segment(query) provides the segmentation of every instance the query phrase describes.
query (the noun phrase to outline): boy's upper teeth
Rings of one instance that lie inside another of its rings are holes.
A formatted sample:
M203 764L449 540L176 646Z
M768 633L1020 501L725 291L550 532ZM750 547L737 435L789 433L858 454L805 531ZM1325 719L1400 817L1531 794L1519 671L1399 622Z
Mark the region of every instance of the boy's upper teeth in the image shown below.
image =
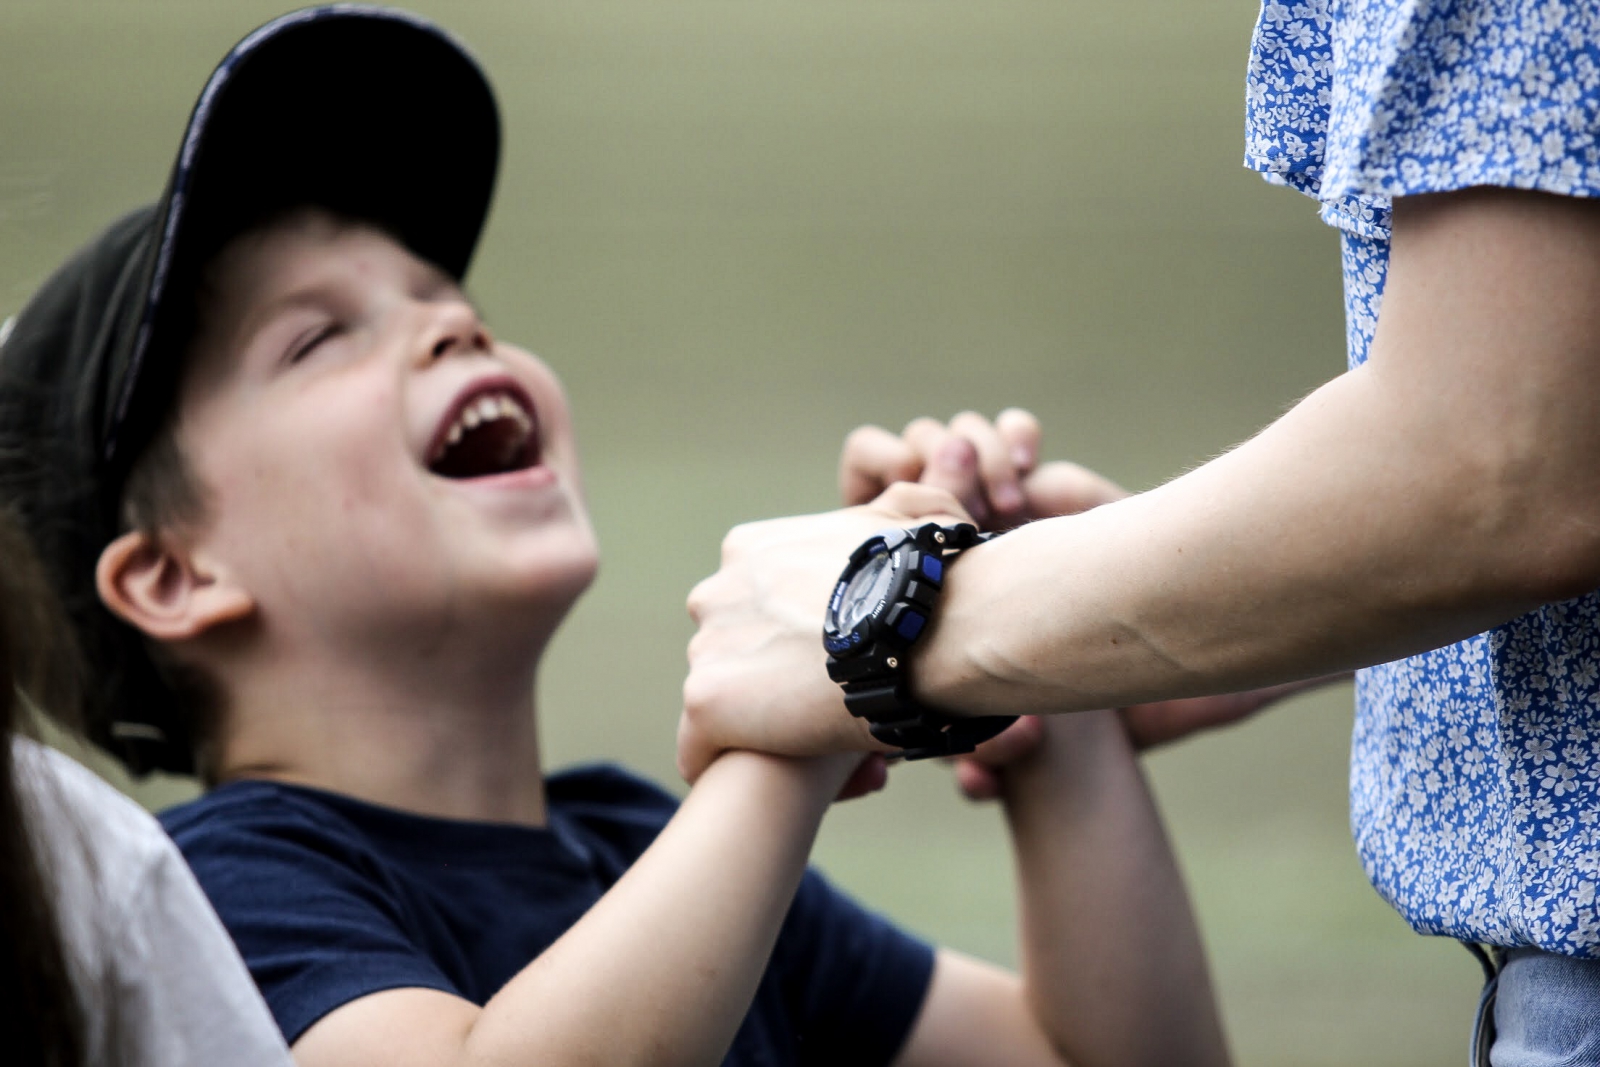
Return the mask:
M449 447L458 443L466 432L486 423L502 418L509 418L515 421L522 432L526 432L532 425L529 415L511 394L503 392L493 392L481 395L464 405L446 434L444 446Z

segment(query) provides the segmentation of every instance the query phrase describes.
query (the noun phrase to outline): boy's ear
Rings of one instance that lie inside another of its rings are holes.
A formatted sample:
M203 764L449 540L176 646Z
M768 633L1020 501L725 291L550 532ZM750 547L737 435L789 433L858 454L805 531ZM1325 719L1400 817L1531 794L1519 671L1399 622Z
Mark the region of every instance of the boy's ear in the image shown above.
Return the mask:
M209 567L168 538L158 539L138 530L121 535L103 550L97 565L96 580L99 596L111 612L154 639L178 642L198 637L217 626L249 617L255 610L254 598L221 569Z

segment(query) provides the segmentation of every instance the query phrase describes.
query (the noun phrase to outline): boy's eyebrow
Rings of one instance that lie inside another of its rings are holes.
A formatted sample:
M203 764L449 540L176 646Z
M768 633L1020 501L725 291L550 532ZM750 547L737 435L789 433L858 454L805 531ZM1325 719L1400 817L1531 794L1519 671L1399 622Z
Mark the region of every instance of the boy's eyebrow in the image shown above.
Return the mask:
M301 308L311 309L325 306L327 299L325 293L313 285L301 287L276 297L250 310L240 324L241 341L248 343L267 325L282 314Z
M303 308L319 308L325 306L329 299L327 283L316 281L299 286L273 298L250 312L242 324L242 332L246 340L254 336L264 325L285 312ZM439 271L431 271L425 284L417 289L418 294L425 299L436 299L443 295L457 296L466 301L481 318L482 312L481 306L464 284Z

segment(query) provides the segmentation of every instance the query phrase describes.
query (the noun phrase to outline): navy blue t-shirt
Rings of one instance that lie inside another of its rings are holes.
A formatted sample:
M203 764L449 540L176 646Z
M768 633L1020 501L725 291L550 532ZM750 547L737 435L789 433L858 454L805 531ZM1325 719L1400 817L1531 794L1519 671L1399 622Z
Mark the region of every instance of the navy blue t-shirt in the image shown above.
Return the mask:
M481 1005L580 918L646 849L676 810L677 801L658 788L615 767L601 765L558 774L547 781L549 820L546 828L438 819L373 805L321 790L257 781L231 783L161 816L236 943L290 1043L325 1014L361 996L391 988L420 987L450 992ZM915 1019L932 974L932 949L864 910L809 870L799 888L749 1012L729 1052L728 1064L886 1064L896 1055Z

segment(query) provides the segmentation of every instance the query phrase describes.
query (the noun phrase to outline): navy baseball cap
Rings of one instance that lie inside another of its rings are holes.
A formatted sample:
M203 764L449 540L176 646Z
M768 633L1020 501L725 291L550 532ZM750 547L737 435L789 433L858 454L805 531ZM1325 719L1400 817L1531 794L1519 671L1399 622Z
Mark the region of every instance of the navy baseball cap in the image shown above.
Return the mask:
M475 59L454 37L425 19L396 9L338 3L296 11L269 22L240 41L216 67L196 102L161 200L115 222L60 268L0 331L0 496L36 542L71 617L90 672L85 718L90 735L135 770L193 770L190 738L137 633L110 615L95 593L94 571L101 550L119 534L119 506L128 471L170 412L192 323L198 273L231 237L287 208L312 204L380 225L415 253L460 280L468 268L490 206L499 157L499 117L491 87Z

